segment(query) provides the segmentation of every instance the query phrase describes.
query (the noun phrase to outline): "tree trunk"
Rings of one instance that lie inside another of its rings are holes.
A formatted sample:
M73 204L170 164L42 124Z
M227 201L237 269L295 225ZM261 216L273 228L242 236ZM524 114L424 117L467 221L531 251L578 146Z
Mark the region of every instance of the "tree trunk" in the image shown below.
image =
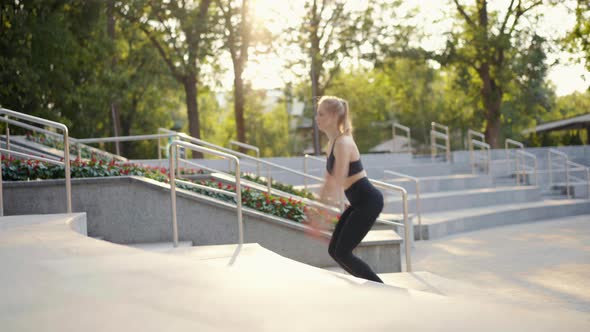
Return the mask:
M241 66L239 64L235 70L234 77L234 111L237 133L237 140L240 142L246 143L245 127L244 118L244 106L245 102L244 93L244 83L243 83ZM243 148L241 146L239 150L243 153L248 152Z
M312 16L310 34L311 48L310 52L311 60L311 65L310 76L312 87L312 104L313 108L312 119L313 132L314 154L318 157L321 153L321 149L320 145L319 132L315 117L317 110L317 99L320 95L319 78L321 72L320 55L320 42L318 34L319 28L319 22L320 18L318 17L316 0L314 2L312 8Z
M112 44L113 50L115 47L115 28L116 24L114 12L114 1L110 0L107 5L107 33ZM121 132L121 120L119 111L118 106L115 101L115 99L112 95L110 101L112 117L114 133L114 136L119 136ZM116 51L113 51L111 62L111 71L116 77L116 66L117 60L116 55ZM120 155L124 155L125 151L121 147L120 142L115 142L115 146L116 154Z
M196 138L200 138L200 126L198 108L197 93L197 89L196 74L189 72L184 80L184 85L186 100L187 110L189 125L189 135ZM203 158L203 154L197 151L193 152L193 158Z
M480 68L479 73L483 83L481 94L485 110L486 123L485 136L486 141L490 146L493 149L499 148L499 137L501 126L500 118L501 114L500 110L502 102L503 92L493 79L490 74L489 64L485 63Z

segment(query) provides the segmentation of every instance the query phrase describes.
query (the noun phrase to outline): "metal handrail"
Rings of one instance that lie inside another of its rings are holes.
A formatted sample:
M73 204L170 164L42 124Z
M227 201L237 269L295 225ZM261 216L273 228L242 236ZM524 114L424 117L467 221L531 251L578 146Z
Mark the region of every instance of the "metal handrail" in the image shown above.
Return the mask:
M404 223L402 227L404 227L405 232L406 252L406 259L407 271L411 273L410 241L411 243L410 231L410 227L408 219L407 195L407 191L402 187L380 181L371 179L368 180L377 187L389 190L398 191L402 194ZM314 160L319 161L325 163L325 160L314 156L309 156L304 157L305 164L308 158Z
M485 153L485 157L482 159L485 159L485 166L486 174L489 174L490 170L491 156L491 149L489 144L473 139L470 142L470 149L472 150L474 146L481 147L484 151L488 151ZM475 174L475 160L472 160L472 173Z
M0 108L0 115L5 115L4 117L0 117L0 121L6 122L7 132L7 150L10 151L8 123L7 121L9 116L23 120L55 128L63 132L64 142L64 159L65 177L66 195L67 213L72 213L71 192L71 182L69 146L68 131L68 127L61 123L56 122L14 111L3 108Z
M412 152L411 143L411 130L409 127L401 125L401 124L394 122L392 125L392 132L393 136L392 147L392 151L390 152L394 152L394 145L396 136L396 128L403 130L406 132L406 136L408 141L407 148L407 152L411 153Z
M560 151L553 149L549 149L548 152L548 157L549 179L549 187L551 188L553 184L553 180L552 159L552 154L560 157L564 159L565 161L566 183L566 196L569 200L570 195L569 194L569 160L568 155Z
M232 144L233 145L255 151L256 155L257 158L260 159L260 150L258 147L237 141L231 140L229 141L230 148ZM257 175L260 176L260 162L257 162Z
M476 136L480 138L481 142L485 143L485 136L483 133L470 129L468 129L468 135L467 133L468 139L469 150L470 156L470 162L472 166L472 174L475 174L475 169L474 152L472 140L472 136Z
M419 178L415 177L405 174L393 171L388 170L384 170L384 173L395 175L399 177L406 178L411 180L415 182L416 192L416 213L418 217L419 233L419 240L423 240L422 235L421 212L420 186L420 182Z
M449 131L449 127L435 122L431 122L431 129L430 133L431 137L431 158L434 163L435 158L437 154L437 148L441 148L444 146L436 144L436 138L440 138L445 140L444 148L446 152L446 162L450 163L450 146ZM444 130L445 132L444 134L435 130L438 128Z
M505 142L505 147L506 159L509 160L510 160L510 150L509 145L512 145L520 148L523 149L525 148L523 143L510 139L506 139Z
M307 160L309 159L325 163L325 160L322 158L306 154L304 156L304 173L307 174L308 172L308 164ZM306 177L303 178L304 182L304 189L307 190L308 190L308 186L307 179Z
M251 160L256 162L260 162L262 165L266 165L269 170L271 166L272 167L294 174L318 181L323 181L323 179L319 177L314 176L280 165L270 162L266 160L254 157L237 151L222 147L206 141L190 136L184 133L177 133L180 138L192 143L209 147L217 150L222 151L240 158ZM270 185L272 179L269 177L267 180Z
M223 193L235 197L236 201L238 225L238 245L230 263L231 264L239 252L243 244L243 230L242 207L240 172L240 160L236 157L219 151L177 140L174 140L169 147L169 155L172 155L172 150L176 151L180 147L194 151L211 154L226 159L232 160L234 163L236 171L235 179L236 183L236 193L231 192ZM178 153L175 153L175 158L169 158L169 175L171 190L172 218L174 248L178 246L178 229L176 205L176 183L178 180L176 179L175 164L179 158ZM218 189L206 187L204 189L213 191Z
M523 169L523 176L527 174L526 171L527 166L526 163L526 158L524 157L528 157L534 160L535 187L536 186L538 186L538 165L537 158L534 154L526 152L527 151L521 150L514 151L516 155L521 157L522 159L522 163L518 157L517 157L516 161L517 171L516 176L517 174L517 183L520 187L521 182L520 179L520 165L522 165Z
M574 168L570 169L570 172L579 171L585 171L587 188L586 189L586 199L590 199L590 167L571 161L568 160L568 163L573 166L578 168ZM570 176L575 179L579 179L581 183L582 178L578 178L572 175L570 175Z
M119 136L109 137L97 138L93 138L77 139L78 142L83 143L99 143L112 142L135 141L155 139L164 137L168 137L175 136L174 134L148 134L146 135L141 135Z
M390 184L378 180L368 179L372 184L382 189L390 190L399 192L402 196L402 207L404 219L404 229L405 233L404 237L406 257L406 272L412 272L411 257L411 243L412 241L409 228L413 226L409 224L408 215L408 202L407 204L408 196L407 191L402 187Z
M72 137L68 137L71 144L76 146L77 153L79 159L82 159L81 154L81 148L83 147L98 155L102 155L108 158L115 159L121 161L127 161L127 159L119 155L113 154L87 145L82 143L77 139ZM10 119L5 119L4 121L10 124L18 126L22 128L27 129L47 135L56 137L63 140L63 135L59 133L54 132L41 128L37 127L18 121Z

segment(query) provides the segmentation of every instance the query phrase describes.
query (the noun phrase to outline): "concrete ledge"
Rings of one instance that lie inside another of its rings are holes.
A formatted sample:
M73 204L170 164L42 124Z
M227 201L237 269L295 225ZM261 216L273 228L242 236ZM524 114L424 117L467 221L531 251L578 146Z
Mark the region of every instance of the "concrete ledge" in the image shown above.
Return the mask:
M576 215L590 214L590 201L586 200L546 200L538 202L495 206L489 206L484 208L468 209L457 211L441 212L422 216L422 234L424 240L439 238L457 233L466 232L506 225L530 222ZM419 226L414 225L415 239L418 239Z
M458 174L452 175L430 176L419 177L421 193L460 190L475 189L489 187L493 187L493 177L486 175ZM391 178L391 174L385 174L386 178L386 182L404 187L409 194L415 194L416 190L415 182L408 179L398 178Z
M76 179L72 180L73 201L73 211L86 211L88 215L88 236L101 237L108 241L123 244L154 242L170 242L172 237L170 191L167 185L140 177L100 178ZM328 255L328 244L331 234L323 233L321 241L305 235L306 226L289 220L268 215L249 208L243 208L244 238L246 242L256 242L286 257L318 267L334 265L333 259ZM177 196L177 211L180 241L191 241L196 245L236 244L238 236L235 205L180 189ZM65 191L62 180L50 180L46 181L16 182L4 182L5 200L5 213L9 215L62 212L65 207ZM367 259L367 263L379 271L390 272L401 272L399 247L402 240L395 232L390 230L387 240L381 232L379 241L370 240L371 236L358 247L359 256ZM377 229L369 234L381 231Z
M422 194L420 198L421 210L424 213L472 208L474 207L516 203L523 203L537 201L541 200L541 192L538 187L528 186L517 186L515 187L487 188ZM401 198L394 196L389 196L386 200L384 211L388 213L394 212L399 213L402 209ZM414 195L409 195L408 204L409 211L416 212L416 200Z

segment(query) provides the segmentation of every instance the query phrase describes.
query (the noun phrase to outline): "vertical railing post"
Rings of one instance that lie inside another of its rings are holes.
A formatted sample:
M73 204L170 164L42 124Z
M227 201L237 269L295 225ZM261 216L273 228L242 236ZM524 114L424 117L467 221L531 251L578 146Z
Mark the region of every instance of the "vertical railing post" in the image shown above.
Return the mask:
M423 240L422 230L421 215L421 209L420 190L420 180L416 178L416 211L417 211L419 227L418 226L419 232L419 240Z
M304 160L304 174L308 174L308 156L306 153L303 158ZM304 188L307 192L308 188L308 184L307 177L305 176L303 177L304 183Z
M395 127L396 129L395 122L392 121L392 141L390 153L394 153L395 151L395 144L396 132Z
M6 150L9 150L10 152L10 130L7 122L6 125ZM10 153L8 153L8 158L10 158Z
M176 163L175 157L169 156L169 180L171 188L171 209L172 215L173 237L173 245L175 248L178 247L178 226L177 222L176 199L176 179L174 170L176 166L175 165L175 161Z
M435 130L434 132L433 128L430 132L431 136L431 161L434 162L435 160L436 150L436 146L435 148L436 141L434 135Z
M548 161L549 179L549 186L550 190L552 189L553 185L553 181L552 166L552 162L551 151L548 151Z
M566 182L566 195L569 200L570 197L570 193L569 176L569 163L567 157L565 160Z
M0 166L0 217L4 216L3 211L3 179L2 170L4 167L4 163L1 163Z
M447 163L451 163L450 143L450 136L448 127L444 130L446 130L446 155Z
M408 127L407 133L408 149L408 153L412 154L412 150L411 135L410 130Z
M468 132L468 144L470 156L470 161L472 168L472 174L476 174L475 167L476 167L475 165L473 143L471 138L471 134L472 133Z
M235 171L236 193L237 216L238 218L238 243L240 247L244 241L243 236L242 204L241 187L241 177L239 159L234 156L234 165L236 172Z
M267 165L267 186L268 194L272 193L271 192L271 186L272 188L271 181L272 183L271 174L271 170L270 165Z
M408 202L407 191L402 190L403 210L404 219L405 223L405 240L404 238L406 254L406 260L407 272L412 272L411 255L411 243L412 241L411 236L411 232L410 227L414 226L408 220Z
M63 134L64 144L63 142L64 147L65 179L66 182L67 210L68 213L72 213L72 203L71 182L70 159L69 138L68 129L64 124L63 129L64 133Z

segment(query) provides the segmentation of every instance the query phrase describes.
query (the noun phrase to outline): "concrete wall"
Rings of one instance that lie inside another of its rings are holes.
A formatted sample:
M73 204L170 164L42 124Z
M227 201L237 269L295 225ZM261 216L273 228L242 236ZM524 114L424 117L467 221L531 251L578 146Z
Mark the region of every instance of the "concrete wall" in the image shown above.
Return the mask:
M138 177L76 179L72 180L73 204L73 212L86 212L88 217L88 236L100 237L108 241L122 244L152 242L172 241L170 190L164 184ZM323 242L304 235L304 225L284 219L269 216L250 209L244 209L244 241L257 243L286 257L316 266L332 266L336 264L327 253L327 245L330 234L325 234ZM177 198L179 237L181 241L193 241L194 245L208 245L237 243L238 233L236 210L231 205L203 196L179 190ZM63 180L25 182L4 182L5 215L64 213L65 209L65 192ZM380 272L401 272L399 247L401 240L392 230L391 240L380 243L365 241L357 249L357 254L366 259L370 265Z

